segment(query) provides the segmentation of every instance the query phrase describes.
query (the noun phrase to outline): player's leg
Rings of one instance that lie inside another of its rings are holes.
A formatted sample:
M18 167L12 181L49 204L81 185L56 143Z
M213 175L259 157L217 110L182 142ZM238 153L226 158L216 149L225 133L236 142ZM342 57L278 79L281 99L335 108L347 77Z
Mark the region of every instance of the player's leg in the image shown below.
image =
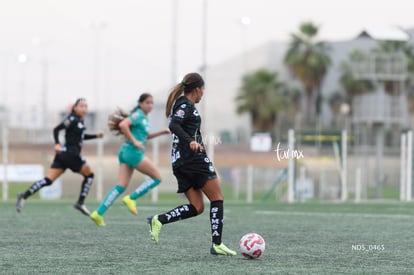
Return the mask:
M158 238L162 225L190 218L202 213L204 209L203 198L202 192L192 187L186 191L185 194L189 202L188 204L184 204L176 207L162 214L152 216L147 219L147 221L150 226L150 232L151 238L156 245L158 242Z
M144 174L150 177L143 182L141 184L136 190L122 199L123 203L127 206L131 213L137 215L138 213L136 206L136 200L141 197L160 184L161 180L161 175L157 168L154 164L148 157L144 157L135 168L135 169Z
M79 173L84 177L84 178L82 182L81 188L78 200L78 204L84 204L84 202L89 192L92 185L93 184L94 174L90 166L86 163L84 164L83 164L81 169Z
M103 218L104 213L110 208L113 203L125 190L128 186L134 170L133 168L142 158L142 156L138 154L133 154L132 150L121 148L118 154L119 166L118 171L117 184L110 190L108 192L98 207L90 216L93 221L99 226L105 226Z
M74 206L74 208L78 210L85 215L89 216L90 214L89 210L88 210L84 204L86 198L93 183L94 175L94 174L91 168L86 162L82 161L82 164L80 169L78 173L82 175L84 178L81 185L81 189L79 195L78 200Z
M103 216L107 210L111 207L115 200L124 192L128 185L133 173L133 169L126 164L125 163L121 163L118 170L117 184L110 190L108 192L95 211L93 211L90 217L98 226L106 226L104 221Z
M124 192L128 185L133 173L133 169L123 162L119 167L118 172L117 183L112 189L108 191L105 197L101 202L96 211L98 214L102 216L112 205L117 198Z
M202 192L207 196L210 201L210 222L211 226L212 246L210 252L214 255L236 255L236 252L226 247L222 242L223 218L223 210L224 212L223 202L224 198L221 190L219 182L217 178L207 180L205 185L201 188Z
M45 177L33 183L30 188L29 188L24 192L17 195L16 209L17 213L21 211L27 198L34 194L42 188L50 185L66 170L62 168L49 168L49 169Z

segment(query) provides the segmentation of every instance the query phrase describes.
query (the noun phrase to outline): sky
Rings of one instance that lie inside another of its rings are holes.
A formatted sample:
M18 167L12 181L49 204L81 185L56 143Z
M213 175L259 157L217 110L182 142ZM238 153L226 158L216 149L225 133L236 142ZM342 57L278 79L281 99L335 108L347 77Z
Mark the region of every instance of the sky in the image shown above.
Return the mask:
M205 57L206 65L211 67L231 57L239 55L246 49L253 48L272 40L287 41L291 33L296 32L301 22L311 21L320 27L319 38L328 41L350 40L366 27L397 26L408 29L414 27L414 2L409 0L355 0L339 1L317 0L153 0L149 1L133 0L0 0L0 103L12 108L38 110L46 100L48 110L60 110L82 95L89 99L91 109L108 108L119 106L127 108L133 104L141 92L165 95L175 82L186 73L199 70ZM250 18L250 25L241 24L242 16ZM16 61L19 54L28 58L21 63ZM174 28L174 9L177 15L176 28ZM203 22L203 11L207 14ZM206 21L206 32L202 30Z

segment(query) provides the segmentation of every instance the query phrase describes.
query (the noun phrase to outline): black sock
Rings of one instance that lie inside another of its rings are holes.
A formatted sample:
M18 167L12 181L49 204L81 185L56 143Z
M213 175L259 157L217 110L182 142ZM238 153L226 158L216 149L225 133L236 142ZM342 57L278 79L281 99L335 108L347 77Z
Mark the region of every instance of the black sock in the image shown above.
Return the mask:
M88 194L93 182L94 175L93 173L89 175L83 178L85 179L83 180L81 189L78 201L78 204L84 204L84 201Z
M52 184L52 181L46 177L42 179L37 181L34 183L32 185L23 195L23 198L26 199L30 196L32 195L45 186L48 186Z
M185 204L180 206L179 206L163 214L159 215L158 216L158 220L163 224L171 223L176 221L185 219L193 217L197 215L198 214L196 208L191 204Z
M218 200L216 201L212 201L210 205L210 218L211 226L212 238L212 242L215 244L221 244L223 225L223 202L222 200Z

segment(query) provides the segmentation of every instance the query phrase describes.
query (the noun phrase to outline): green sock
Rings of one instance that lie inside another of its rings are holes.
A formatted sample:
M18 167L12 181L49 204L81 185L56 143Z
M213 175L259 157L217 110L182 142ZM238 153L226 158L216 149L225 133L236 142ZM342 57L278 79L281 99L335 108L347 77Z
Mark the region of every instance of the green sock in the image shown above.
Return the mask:
M130 198L133 200L135 200L144 195L149 191L158 185L161 181L160 179L152 178L144 181L134 192L130 194Z
M119 195L125 191L125 188L119 185L117 185L111 189L106 195L104 199L100 204L97 210L97 211L99 215L103 215L107 210L119 196Z

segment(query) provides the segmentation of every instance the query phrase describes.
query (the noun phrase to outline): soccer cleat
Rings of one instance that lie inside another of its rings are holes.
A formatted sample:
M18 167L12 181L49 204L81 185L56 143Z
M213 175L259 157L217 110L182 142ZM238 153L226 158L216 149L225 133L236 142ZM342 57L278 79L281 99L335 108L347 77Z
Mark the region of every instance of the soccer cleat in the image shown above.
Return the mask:
M158 238L162 225L162 224L158 219L158 215L154 215L147 218L147 223L149 224L150 228L150 235L155 244L158 244Z
M25 201L24 196L23 198L23 193L18 193L17 198L16 206L16 210L19 214L20 213L24 205Z
M78 210L83 214L87 216L91 215L90 214L89 210L88 210L84 204L81 204L77 203L73 205L74 208Z
M236 252L230 249L222 243L219 245L213 243L211 249L210 248L210 253L213 255L221 255L232 256L236 256L237 254Z
M129 195L127 195L123 197L122 201L127 207L132 214L137 215L138 215L138 212L136 206L136 201L131 199Z
M97 226L101 226L102 227L106 225L104 222L103 216L99 215L96 210L95 212L94 210L90 216L90 218L94 221Z

